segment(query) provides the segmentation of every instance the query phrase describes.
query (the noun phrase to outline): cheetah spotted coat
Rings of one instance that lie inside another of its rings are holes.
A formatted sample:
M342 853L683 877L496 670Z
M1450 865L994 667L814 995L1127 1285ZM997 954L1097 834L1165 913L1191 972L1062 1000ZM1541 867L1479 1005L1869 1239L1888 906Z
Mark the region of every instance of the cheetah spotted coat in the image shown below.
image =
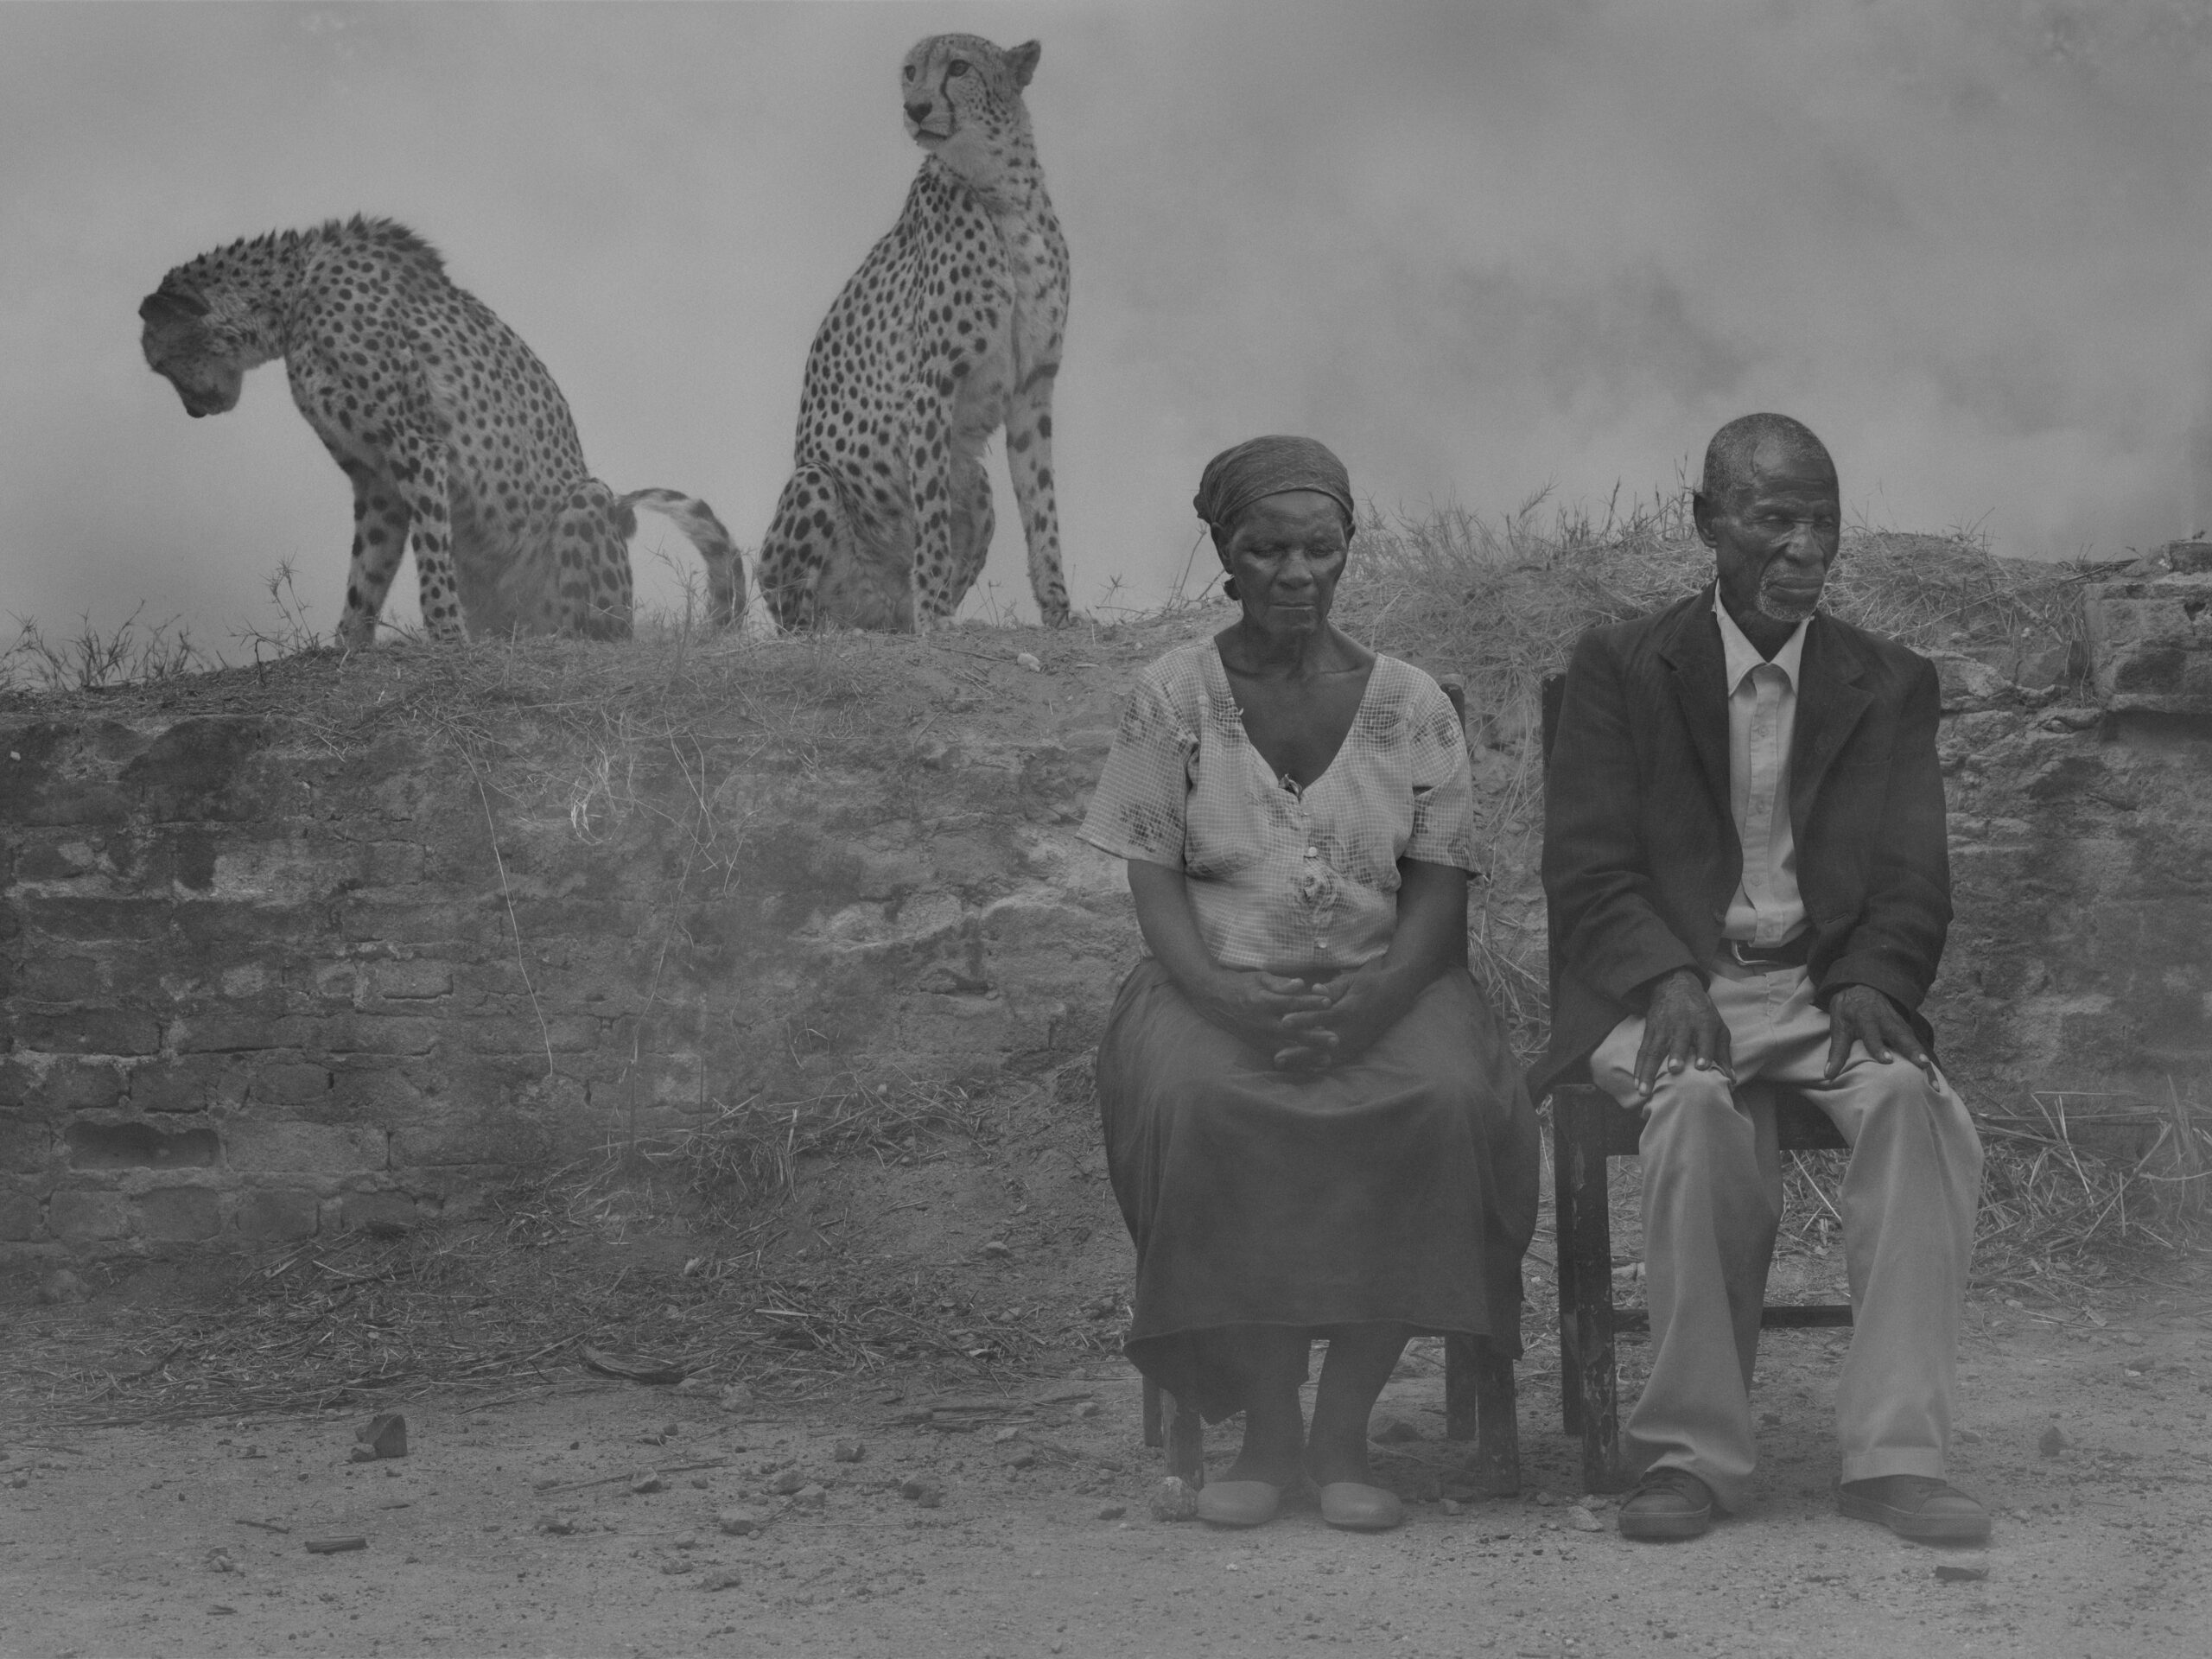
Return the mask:
M994 504L982 456L991 433L1001 427L1027 549L1031 588L1048 624L1068 620L1052 472L1051 403L1067 314L1070 273L1066 246L1046 191L1022 97L1041 54L1034 41L1006 51L973 35L925 38L908 53L902 68L902 99L908 132L926 152L899 219L845 286L816 334L805 366L795 461L760 552L760 585L780 625L795 629L829 624L918 632L950 618L981 575L994 531Z
M414 556L427 632L442 640L524 631L625 639L632 633L632 574L627 546L639 504L664 512L691 540L707 566L711 620L728 625L744 607L742 565L725 529L702 500L654 488L619 497L588 473L568 404L541 360L487 307L449 280L437 251L399 224L359 217L237 242L173 269L141 305L145 355L196 417L233 408L246 370L283 358L296 404L353 486L355 531L339 644L367 645L404 552Z

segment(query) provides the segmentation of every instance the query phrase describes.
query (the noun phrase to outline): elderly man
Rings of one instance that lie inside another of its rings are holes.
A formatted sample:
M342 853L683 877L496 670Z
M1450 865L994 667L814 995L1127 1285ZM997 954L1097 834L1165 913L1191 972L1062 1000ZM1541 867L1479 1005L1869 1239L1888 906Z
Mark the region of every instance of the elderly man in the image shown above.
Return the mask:
M1597 1084L1642 1111L1643 1209L1651 1322L1651 1371L1624 1432L1641 1482L1619 1514L1625 1538L1691 1538L1749 1499L1756 1450L1748 1398L1765 1281L1783 1201L1773 1104L1787 1090L1827 1112L1852 1147L1840 1205L1856 1327L1838 1390L1839 1509L1923 1542L1976 1542L1988 1535L1986 1510L1944 1480L1957 1333L1980 1178L1981 1151L1966 1109L1936 1066L1920 1004L1936 973L1950 912L1935 671L1913 652L1817 612L1840 540L1838 474L1820 440L1795 419L1762 413L1732 421L1712 439L1694 503L1695 527L1715 556L1716 582L1659 613L1587 632L1573 655L1550 763L1543 869L1560 966L1552 1047L1536 1090L1586 1059Z

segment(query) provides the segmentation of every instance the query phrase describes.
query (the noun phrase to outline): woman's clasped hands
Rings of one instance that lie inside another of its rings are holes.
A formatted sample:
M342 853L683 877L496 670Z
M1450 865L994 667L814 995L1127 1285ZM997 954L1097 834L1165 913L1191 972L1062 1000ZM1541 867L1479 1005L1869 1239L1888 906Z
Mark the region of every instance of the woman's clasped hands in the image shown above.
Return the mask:
M1404 1009L1389 1006L1377 963L1363 968L1318 981L1258 969L1217 969L1198 1001L1205 1017L1271 1055L1275 1068L1286 1071L1323 1071L1358 1058Z

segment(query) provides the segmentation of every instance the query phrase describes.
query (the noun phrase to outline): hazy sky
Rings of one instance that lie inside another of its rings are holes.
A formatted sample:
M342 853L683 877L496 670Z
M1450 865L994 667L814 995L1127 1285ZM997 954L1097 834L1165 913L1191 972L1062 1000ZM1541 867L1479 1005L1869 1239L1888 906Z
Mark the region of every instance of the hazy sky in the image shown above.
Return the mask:
M194 423L142 361L135 306L169 266L236 237L364 210L402 218L547 361L571 403L593 470L619 491L659 484L702 493L753 544L786 476L804 354L820 314L898 209L919 156L900 128L896 69L915 38L952 29L1045 45L1029 105L1074 264L1073 309L1054 423L1071 593L1093 607L1115 577L1140 601L1163 595L1191 550L1194 480L1214 449L1262 430L1310 431L1345 455L1359 493L1408 510L1449 500L1492 514L1549 483L1568 501L1666 489L1720 419L1759 407L1805 417L1838 454L1848 505L1878 524L1931 531L1979 523L2004 553L2113 555L2212 523L2212 0L1760 0L1757 3L1225 0L1220 4L0 5L0 618L181 614L210 645L268 616L261 581L288 557L322 628L335 619L349 536L347 488L266 366L233 414ZM989 572L999 601L1032 613L1001 464L999 532ZM674 588L645 559L648 601ZM414 613L410 569L392 614Z

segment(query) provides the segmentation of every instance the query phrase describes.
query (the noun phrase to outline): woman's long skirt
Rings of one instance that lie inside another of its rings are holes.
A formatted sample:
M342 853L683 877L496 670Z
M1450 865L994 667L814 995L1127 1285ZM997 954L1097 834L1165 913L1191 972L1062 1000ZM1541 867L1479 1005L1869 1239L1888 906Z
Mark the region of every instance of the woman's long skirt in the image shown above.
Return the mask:
M1134 1320L1125 1351L1145 1374L1215 1421L1243 1407L1205 1334L1236 1325L1318 1327L1389 1321L1425 1334L1484 1335L1520 1353L1521 1258L1534 1230L1539 1171L1538 1124L1501 1024L1465 970L1447 970L1363 1058L1340 1068L1314 1074L1278 1071L1266 1055L1202 1018L1155 960L1145 958L1122 985L1098 1051L1098 1089L1112 1183L1138 1255Z

